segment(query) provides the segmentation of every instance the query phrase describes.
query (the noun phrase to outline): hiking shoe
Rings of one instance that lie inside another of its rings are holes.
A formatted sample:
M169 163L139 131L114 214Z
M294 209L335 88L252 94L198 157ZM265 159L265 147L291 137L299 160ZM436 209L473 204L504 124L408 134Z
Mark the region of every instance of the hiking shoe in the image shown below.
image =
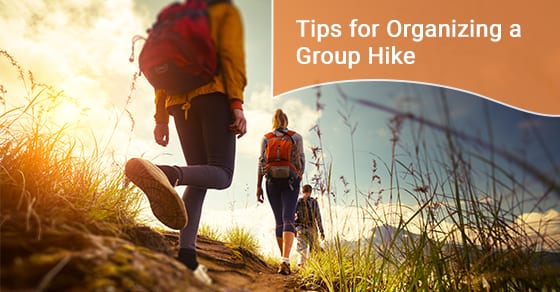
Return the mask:
M208 270L206 266L199 264L197 268L193 271L194 277L198 280L209 286L210 285L212 284L212 280L209 276L207 272Z
M289 263L282 262L279 267L278 272L280 274L286 275L290 275L291 273L291 272L290 268Z
M179 196L169 181L166 175L157 166L146 160L138 158L132 158L126 164L125 169L125 173L127 177L147 195L153 214L164 224L170 228L175 229L183 229L187 223L187 216L183 200Z

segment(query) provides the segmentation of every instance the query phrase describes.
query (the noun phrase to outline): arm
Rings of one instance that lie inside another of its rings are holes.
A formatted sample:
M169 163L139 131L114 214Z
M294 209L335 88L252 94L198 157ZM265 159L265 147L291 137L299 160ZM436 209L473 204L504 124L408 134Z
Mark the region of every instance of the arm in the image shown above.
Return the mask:
M156 124L153 132L156 143L164 147L168 145L169 141L169 130L168 126L169 120L169 115L166 109L166 101L167 95L164 90L155 89L155 114L154 116Z
M296 136L296 144L299 157L299 162L302 176L305 170L305 156L304 151L303 140L302 136L298 133Z
M261 143L261 148L260 153L261 153L258 160L257 189L257 194L256 192L257 200L258 202L263 203L264 201L264 195L262 187L262 183L264 175L264 167L266 162L265 159L265 150L267 145L267 141L266 137L263 137L263 139Z
M231 101L232 105L232 109L237 108L242 109L242 105L244 97L243 92L246 85L245 51L244 46L244 34L241 16L238 9L232 4L217 4L216 9L224 9L221 14L223 19L216 19L219 30L217 34L217 47L220 60L220 69L224 79L225 87L227 94ZM223 5L223 8L218 6Z
M321 236L322 239L324 239L324 231L322 223L322 219L318 203L316 199L314 201L313 207L314 205L314 210L316 221L316 223L319 229Z
M302 214L301 209L302 204L301 199L298 199L297 203L296 204L295 221L296 227L301 225L301 217L303 217L299 214Z
M230 106L232 110L234 119L230 126L230 130L236 134L239 139L246 133L247 127L242 105L244 97L243 92L246 85L246 80L245 57L243 27L240 14L238 10L233 4L217 4L216 10L219 10L218 17L214 16L213 19L218 26L217 39L216 43L219 56L220 71L221 71L226 92L230 100Z

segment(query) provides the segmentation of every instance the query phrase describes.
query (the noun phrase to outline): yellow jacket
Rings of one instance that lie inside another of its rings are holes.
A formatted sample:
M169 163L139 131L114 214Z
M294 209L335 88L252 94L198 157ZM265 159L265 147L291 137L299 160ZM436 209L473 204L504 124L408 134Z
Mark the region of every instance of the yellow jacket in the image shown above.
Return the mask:
M176 95L167 95L165 91L160 89L155 89L155 98L156 110L155 117L156 123L169 123L169 115L166 109L171 106L175 105L182 104L185 111L185 118L187 118L191 100L198 96L215 92L220 92L224 93L229 97L232 108L242 108L243 98L244 100L243 92L246 85L245 53L244 46L243 27L240 14L237 8L231 3L216 3L218 4L209 5L208 10L210 22L210 32L218 53L219 63L218 74L208 83L186 94Z

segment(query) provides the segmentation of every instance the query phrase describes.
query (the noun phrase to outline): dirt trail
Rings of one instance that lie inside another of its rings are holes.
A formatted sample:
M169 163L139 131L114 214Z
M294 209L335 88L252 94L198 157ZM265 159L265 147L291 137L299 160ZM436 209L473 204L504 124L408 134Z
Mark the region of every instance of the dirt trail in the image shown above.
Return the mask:
M190 291L194 292L215 291L239 292L258 291L301 291L296 283L296 276L285 276L276 273L276 268L267 264L259 257L245 249L202 237L197 242L199 261L209 268L209 274L215 283L209 287L196 280L188 269L176 260L178 241L178 233L158 233L147 227L133 227L125 232L125 239L104 235L96 235L79 231L41 230L40 234L36 231L24 231L21 226L5 224L0 226L0 263L0 291Z
M199 256L199 261L208 267L210 277L214 280L213 288L222 291L290 291L299 291L295 275L286 276L277 273L277 268L266 263L260 258L247 250L203 237L199 237L197 243L197 252ZM174 235L167 235L173 240Z

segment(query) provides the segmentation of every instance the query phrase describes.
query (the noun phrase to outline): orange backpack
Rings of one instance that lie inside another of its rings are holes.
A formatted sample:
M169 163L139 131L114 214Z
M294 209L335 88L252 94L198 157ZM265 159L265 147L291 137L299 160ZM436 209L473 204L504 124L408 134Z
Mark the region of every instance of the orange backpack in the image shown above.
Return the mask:
M267 177L271 178L286 179L284 178L296 177L301 178L301 174L298 157L299 157L298 151L292 136L296 133L294 131L289 130L281 136L277 136L272 132L265 135L268 141L265 151L265 156L266 164L264 168ZM293 157L296 161L292 161Z

